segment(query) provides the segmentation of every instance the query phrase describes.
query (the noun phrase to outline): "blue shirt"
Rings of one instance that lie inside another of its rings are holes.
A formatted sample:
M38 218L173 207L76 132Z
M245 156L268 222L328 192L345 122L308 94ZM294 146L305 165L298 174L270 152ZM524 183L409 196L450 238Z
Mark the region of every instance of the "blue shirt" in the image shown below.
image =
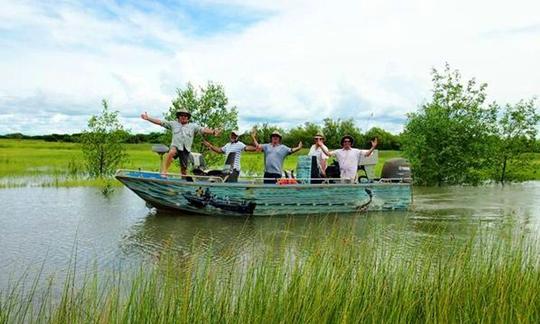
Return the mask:
M286 156L290 154L292 150L288 147L282 144L274 146L271 144L262 144L262 148L265 156L265 172L271 173L282 174L283 163Z

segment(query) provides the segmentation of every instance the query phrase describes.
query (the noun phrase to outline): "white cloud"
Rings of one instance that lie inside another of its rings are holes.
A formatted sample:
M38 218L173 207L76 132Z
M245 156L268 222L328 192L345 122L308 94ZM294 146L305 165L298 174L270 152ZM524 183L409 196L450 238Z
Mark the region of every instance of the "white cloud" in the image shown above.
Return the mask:
M235 33L228 32L199 35L183 22L181 12L169 12L158 6L148 13L132 7L108 3L113 18L100 16L98 9L87 10L81 6L67 3L46 7L35 3L4 3L0 12L0 30L12 36L0 42L7 50L0 53L0 117L16 116L17 124L0 124L0 132L49 133L52 127L70 132L79 131L86 125L84 116L98 111L101 97L110 99L112 107L120 110L127 127L135 131L156 130L135 117L144 110L159 117L168 107L176 89L189 81L200 85L212 80L224 84L231 103L239 107L242 128L247 128L254 119L276 121L285 127L305 121L319 121L326 117L356 118L360 127L380 126L399 132L405 113L413 110L429 96L431 67L441 67L447 61L467 78L474 76L489 84L490 98L506 103L540 94L540 64L539 19L537 13L540 6L536 1L499 2L495 1L362 1L231 1L208 0L203 5L236 6L250 12L268 12L268 17ZM36 109L39 104L50 113L49 122L39 127L18 115L29 109ZM54 114L64 114L66 119L55 120ZM71 117L75 111L82 113L78 118Z

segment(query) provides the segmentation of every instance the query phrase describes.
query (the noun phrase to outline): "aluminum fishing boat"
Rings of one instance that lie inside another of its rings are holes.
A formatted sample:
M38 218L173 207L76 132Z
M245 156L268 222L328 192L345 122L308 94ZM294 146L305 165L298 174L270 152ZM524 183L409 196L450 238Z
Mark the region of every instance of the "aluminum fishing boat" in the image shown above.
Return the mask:
M262 178L241 178L236 182L227 182L226 177L199 175L193 175L184 177L169 175L165 177L157 172L126 170L118 170L115 177L146 202L148 206L162 210L175 210L191 213L211 215L248 215L259 216L309 214L354 213L365 211L379 211L406 210L410 208L412 203L412 189L410 178L400 177L369 179L355 183L343 183L338 179L313 179L301 164L309 165L311 158L299 157L299 166L297 170L297 177L294 181L281 184L265 184ZM404 165L399 165L396 169L405 169Z

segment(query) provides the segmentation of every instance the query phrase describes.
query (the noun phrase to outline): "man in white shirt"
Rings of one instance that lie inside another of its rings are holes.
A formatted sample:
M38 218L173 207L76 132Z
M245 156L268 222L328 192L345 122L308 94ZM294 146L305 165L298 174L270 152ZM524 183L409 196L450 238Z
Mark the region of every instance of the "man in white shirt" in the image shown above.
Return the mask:
M325 172L326 170L327 165L326 161L329 157L329 156L325 154L322 150L320 146L325 144L324 143L324 135L321 133L317 133L314 137L314 144L310 148L308 155L311 156L315 156L317 160L317 164L319 171L319 177L321 178L326 176Z
M339 163L340 171L340 178L346 182L354 182L356 179L358 166L363 157L369 157L378 144L378 139L374 138L371 142L372 147L368 150L362 150L351 147L354 145L354 139L349 135L345 135L341 140L341 144L342 148L332 151L328 151L327 147L323 144L319 146L326 155L335 157Z
M235 153L235 157L234 162L232 167L233 169L229 178L229 182L236 182L240 173L241 167L241 163L240 163L242 151L256 151L256 147L251 145L247 145L240 141L238 141L239 131L233 130L230 134L230 141L222 147L217 147L205 140L202 143L216 153L225 154L227 157L229 153Z
M178 155L180 162L181 174L186 176L190 153L195 133L202 135L207 134L220 135L220 130L207 128L189 122L191 115L186 109L181 109L176 112L177 121L168 121L150 117L147 113L141 114L141 118L155 124L171 130L172 132L172 140L169 151L162 167L162 176L166 175L173 159Z

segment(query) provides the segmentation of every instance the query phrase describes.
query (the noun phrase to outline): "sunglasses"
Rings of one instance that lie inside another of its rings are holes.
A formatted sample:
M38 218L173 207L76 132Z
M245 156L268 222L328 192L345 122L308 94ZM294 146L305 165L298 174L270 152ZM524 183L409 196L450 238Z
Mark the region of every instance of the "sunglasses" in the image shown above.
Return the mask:
M179 114L179 117L189 117L189 115L185 114Z
M316 137L315 136L314 140L321 140L324 138Z
M343 140L344 143L348 142L349 143L352 141L348 140Z

